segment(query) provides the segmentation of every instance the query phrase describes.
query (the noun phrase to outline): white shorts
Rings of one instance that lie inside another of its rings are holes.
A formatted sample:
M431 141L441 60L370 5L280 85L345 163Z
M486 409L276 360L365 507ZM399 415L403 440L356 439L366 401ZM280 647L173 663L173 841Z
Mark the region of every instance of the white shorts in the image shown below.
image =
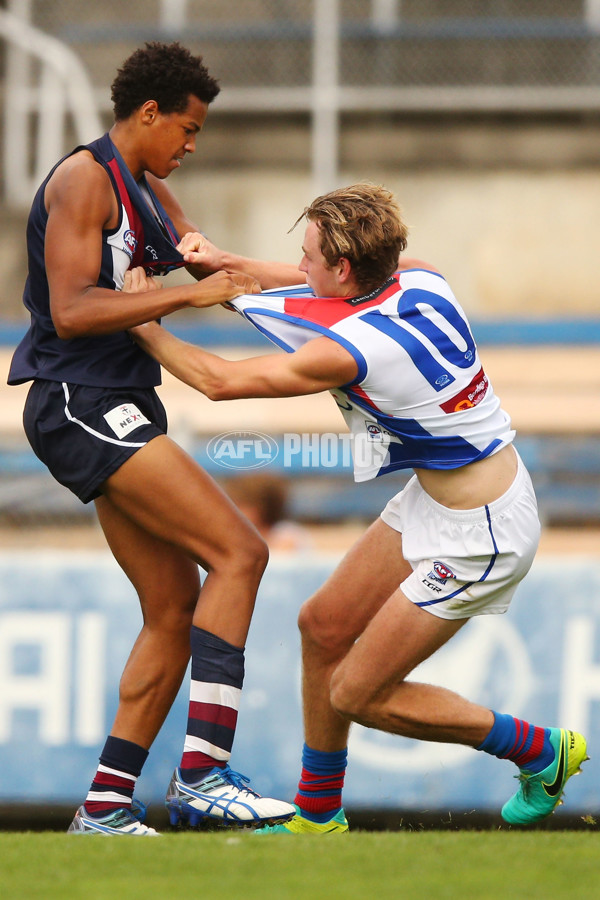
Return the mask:
M450 509L438 503L423 490L415 475L403 490L391 499L381 514L381 519L389 526L402 534L403 554L414 570L401 585L402 592L415 604L444 619L462 619L475 615L505 613L518 584L531 567L539 541L540 529L536 499L529 474L519 458L518 471L514 481L505 494L489 505L469 510Z

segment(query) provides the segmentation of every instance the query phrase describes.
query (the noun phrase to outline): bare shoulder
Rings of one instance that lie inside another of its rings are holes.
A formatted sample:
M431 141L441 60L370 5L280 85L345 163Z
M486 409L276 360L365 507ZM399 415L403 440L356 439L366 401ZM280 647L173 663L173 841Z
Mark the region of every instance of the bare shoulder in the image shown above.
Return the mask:
M399 261L398 270L400 272L412 269L423 269L432 272L436 274L440 274L439 270L431 264L423 260L415 258L406 258L401 257Z
M88 150L82 150L63 160L53 173L47 184L45 194L45 204L48 212L68 209L73 213L86 211L92 216L101 218L103 223L107 223L116 213L116 200L108 174Z

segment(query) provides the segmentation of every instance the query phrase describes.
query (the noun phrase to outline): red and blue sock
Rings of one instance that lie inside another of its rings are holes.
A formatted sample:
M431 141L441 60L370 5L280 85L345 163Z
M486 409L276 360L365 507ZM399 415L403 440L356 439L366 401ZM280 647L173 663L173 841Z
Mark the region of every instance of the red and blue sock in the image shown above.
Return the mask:
M507 714L502 714L492 711L494 716L494 725L482 744L477 749L486 752L499 758L508 759L515 763L519 768L536 775L553 762L555 756L555 752L549 739L550 729L533 725Z
M331 820L342 807L342 793L347 762L347 749L333 752L325 752L314 750L304 744L302 755L302 771L296 796L294 802L299 808L303 817L319 824Z
M88 814L96 818L101 818L120 808L131 809L133 794L136 782L148 755L148 750L132 742L110 735L107 739L99 760L99 766L85 801L84 805Z
M244 676L244 650L228 643L216 635L192 625L191 634L191 649L192 655L190 697L186 737L180 766L181 778L189 784L197 783L214 767L224 768L229 761L236 728L241 692Z

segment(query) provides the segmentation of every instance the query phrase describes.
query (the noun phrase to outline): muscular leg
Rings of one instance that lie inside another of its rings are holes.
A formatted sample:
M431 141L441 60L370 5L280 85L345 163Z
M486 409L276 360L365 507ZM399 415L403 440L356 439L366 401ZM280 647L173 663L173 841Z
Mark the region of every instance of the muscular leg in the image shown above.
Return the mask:
M135 454L107 480L97 504L98 513L111 550L138 592L145 622L122 677L119 706L112 734L149 748L175 697L189 658L189 636L192 623L240 648L245 643L256 594L268 555L263 541L209 476L168 437L157 437ZM199 600L198 562L208 571Z
M95 501L99 519L109 545L116 559L136 590L142 610L143 626L129 657L120 682L119 705L111 732L115 736L149 748L161 727L179 690L190 656L190 628L200 589L198 566L178 549L148 534L112 505L104 496Z
M246 639L258 587L268 559L268 553L265 543L216 483L180 448L164 435L153 440L124 463L104 484L104 495L108 501L150 535L178 548L208 571L193 621L195 625L217 635L235 646L243 646ZM149 558L148 562L157 577L161 574Z
M403 559L401 536L378 519L358 541L325 584L302 608L299 619L302 641L303 672L302 677L305 742L313 749L328 752L343 750L347 745L349 721L333 708L330 701L330 682L332 674L369 622L397 587L411 571L410 565Z
M331 702L341 716L369 727L421 740L458 743L477 747L484 741L494 722L493 713L488 709L475 704L444 688L403 680L415 667L428 658L454 635L467 620L447 620L439 618L416 606L398 588L382 607L331 677Z

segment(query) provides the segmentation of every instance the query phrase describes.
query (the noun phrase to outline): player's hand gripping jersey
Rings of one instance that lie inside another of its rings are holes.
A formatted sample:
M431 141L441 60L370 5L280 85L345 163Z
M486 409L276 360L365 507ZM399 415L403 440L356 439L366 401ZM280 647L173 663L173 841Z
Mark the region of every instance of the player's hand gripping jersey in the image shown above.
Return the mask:
M354 298L316 298L306 285L238 297L229 304L278 346L291 353L308 341L322 335L336 341L353 355L359 370L355 381L331 392L343 414L353 438L354 480L363 481L402 468L454 469L486 457L512 442L515 433L483 370L466 316L442 276L419 268L398 273L374 293Z

